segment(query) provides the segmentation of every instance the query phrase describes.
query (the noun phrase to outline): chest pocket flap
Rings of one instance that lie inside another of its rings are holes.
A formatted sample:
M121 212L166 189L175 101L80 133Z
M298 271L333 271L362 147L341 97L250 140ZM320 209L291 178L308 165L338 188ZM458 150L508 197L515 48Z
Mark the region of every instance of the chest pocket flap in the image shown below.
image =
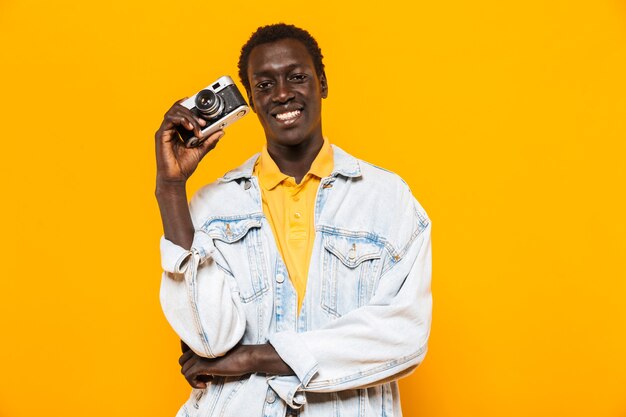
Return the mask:
M243 238L251 228L261 228L261 220L258 218L246 218L244 219L220 219L212 220L203 227L204 231L212 238L228 243L233 243Z
M364 261L380 258L382 250L382 245L377 244L367 238L353 237L348 237L333 235L326 235L324 241L324 245L326 249L333 254L346 266L350 268L355 268Z

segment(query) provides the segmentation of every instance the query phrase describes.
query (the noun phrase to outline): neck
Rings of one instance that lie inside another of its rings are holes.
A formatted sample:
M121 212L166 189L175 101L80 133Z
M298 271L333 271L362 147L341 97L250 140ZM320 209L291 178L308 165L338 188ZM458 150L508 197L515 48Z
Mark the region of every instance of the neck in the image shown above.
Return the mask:
M312 163L315 159L323 145L323 138L320 134L319 136L292 146L288 146L275 143L268 142L267 145L268 152L282 173L294 177L296 183L300 183L302 179L310 169Z

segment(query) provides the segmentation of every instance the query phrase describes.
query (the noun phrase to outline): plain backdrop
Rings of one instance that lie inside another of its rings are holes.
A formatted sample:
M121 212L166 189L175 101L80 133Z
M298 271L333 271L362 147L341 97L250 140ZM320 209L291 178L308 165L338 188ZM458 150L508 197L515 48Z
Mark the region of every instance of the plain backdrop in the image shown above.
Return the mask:
M208 2L59 0L54 2L1 0L0 7L1 232L0 313L0 417L51 416L173 416L190 391L178 368L179 343L160 311L158 296L160 277L158 241L162 231L154 193L154 135L168 106L226 73L235 77L239 49L258 25L284 21L306 27L318 40L325 56L330 97L324 101L324 132L333 143L357 156L401 174L433 220L434 316L429 352L423 365L401 384L405 416L436 417L563 416L626 417L626 205L625 201L626 7L623 1L524 1L474 0L426 1ZM190 192L222 175L261 149L265 137L254 114L235 124L189 182Z

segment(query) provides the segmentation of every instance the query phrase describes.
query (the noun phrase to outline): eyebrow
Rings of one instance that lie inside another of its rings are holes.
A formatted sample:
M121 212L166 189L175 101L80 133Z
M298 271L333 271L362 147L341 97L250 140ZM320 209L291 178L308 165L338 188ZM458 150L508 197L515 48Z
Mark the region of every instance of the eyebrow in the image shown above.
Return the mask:
M270 70L261 70L263 71L253 72L253 77L257 77L270 75L274 73L274 71ZM284 67L284 70L288 72L300 67L302 67L302 64L298 63L294 63ZM282 66L281 69L283 69Z

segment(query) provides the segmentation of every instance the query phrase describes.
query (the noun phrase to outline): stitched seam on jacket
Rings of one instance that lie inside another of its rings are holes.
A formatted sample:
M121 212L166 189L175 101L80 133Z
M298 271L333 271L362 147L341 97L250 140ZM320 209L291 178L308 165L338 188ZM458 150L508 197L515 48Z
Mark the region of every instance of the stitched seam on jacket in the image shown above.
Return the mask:
M324 388L331 388L335 385L339 385L343 383L348 382L365 377L373 375L379 372L397 367L403 365L421 355L425 352L426 349L425 345L418 349L415 353L396 360L389 361L382 365L344 377L335 379L312 382L306 386L307 389Z
M196 325L196 330L202 342L206 354L210 357L214 357L210 348L208 338L202 327L197 302L197 270L199 266L199 255L195 248L192 252L190 274L191 275L187 281L188 296L191 307L195 325Z

